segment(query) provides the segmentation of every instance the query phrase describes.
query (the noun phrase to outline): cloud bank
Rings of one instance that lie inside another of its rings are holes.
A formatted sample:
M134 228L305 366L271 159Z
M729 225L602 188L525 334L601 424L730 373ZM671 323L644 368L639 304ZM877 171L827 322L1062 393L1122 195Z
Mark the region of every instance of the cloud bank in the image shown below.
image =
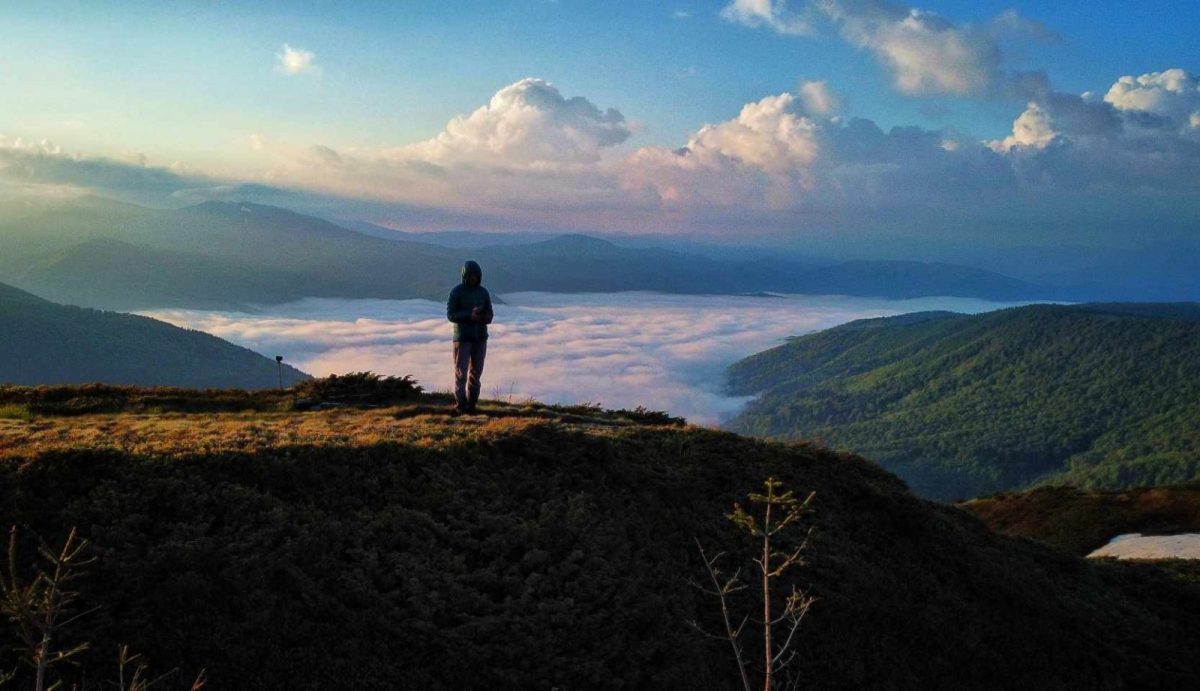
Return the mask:
M1135 202L1140 197L1157 200L1179 195L1176 200L1185 203L1200 187L1200 80L1179 68L1119 78L1102 98L1092 93L1078 95L1047 91L1035 96L1014 122L1012 134L988 144L1011 162L1024 188L1051 189L1067 194L1118 194L1125 202Z
M1060 242L1121 241L1138 227L1177 237L1200 220L1200 89L1195 76L1178 67L1119 77L1105 89L1076 95L1056 91L1042 78L1021 81L1025 109L1015 108L1011 134L983 140L949 128L895 127L885 130L870 120L845 114L834 88L822 81L802 82L795 93L771 94L745 104L729 119L700 126L674 147L636 146L636 132L619 108L566 93L544 79L526 78L499 89L483 106L450 120L441 132L421 142L379 149L290 146L260 135L247 135L245 148L264 168L258 180L224 180L137 160L90 158L61 151L52 144L0 140L0 180L73 186L140 201L156 197L166 205L237 196L351 219L368 208L367 220L408 228L432 219L443 227L694 233L728 238L836 236L868 245L873 234L976 241L1041 242L1049 232ZM885 3L826 2L820 6L873 46L935 45L928 53L913 49L900 78L917 89L974 90L995 87L998 65L990 48L958 62L947 58L961 42L987 35ZM967 72L953 76L932 71L952 63ZM1010 14L1004 31L1016 31L1022 20Z
M598 402L607 407L664 409L700 424L714 424L750 400L721 393L723 370L736 360L782 342L783 338L860 318L931 309L952 309L972 312L995 308L995 304L969 299L930 299L895 301L819 296L776 298L675 296L640 293L572 296L535 293L505 295L505 305L498 305L484 376L484 396L556 403ZM448 323L442 306L429 301L339 300L310 299L255 314L168 310L146 314L182 326L203 330L270 356L283 353L289 363L317 375L362 370L413 375L428 389L449 390L452 385Z

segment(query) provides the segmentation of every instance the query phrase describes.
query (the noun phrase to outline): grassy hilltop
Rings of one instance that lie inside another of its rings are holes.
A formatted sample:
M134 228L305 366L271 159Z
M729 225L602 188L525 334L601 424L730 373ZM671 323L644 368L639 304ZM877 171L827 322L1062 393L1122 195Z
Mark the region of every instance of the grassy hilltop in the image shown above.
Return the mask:
M0 525L16 524L53 542L76 525L98 560L79 584L82 604L101 607L78 623L73 635L96 644L85 660L91 679L108 674L118 642L146 655L157 670L207 668L212 688L732 688L737 681L725 644L700 638L685 621L713 622L715 605L684 583L704 575L693 540L734 557L750 550L722 515L771 474L796 491L816 491L813 535L797 580L819 598L801 630L799 670L807 687L1193 687L1200 682L1200 587L1177 571L1145 565L1087 561L1032 541L996 535L964 510L919 500L895 477L860 458L804 444L783 445L692 426L659 414L484 402L485 415L452 418L444 413L445 399L406 389L392 400L365 398L383 406L299 412L280 394L197 393L92 387L85 390L0 388L0 407L17 413L0 420Z

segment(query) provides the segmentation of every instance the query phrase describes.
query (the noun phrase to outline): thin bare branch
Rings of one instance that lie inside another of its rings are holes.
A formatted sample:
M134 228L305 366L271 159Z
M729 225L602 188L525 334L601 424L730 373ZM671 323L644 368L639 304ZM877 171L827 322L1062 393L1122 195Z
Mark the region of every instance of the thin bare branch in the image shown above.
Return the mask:
M743 685L743 691L751 691L748 677L742 655L742 649L738 642L738 636L742 630L740 625L736 631L731 626L727 597L728 587L735 581L727 581L725 588L720 584L714 561L708 559L701 543L697 538L695 542L700 553L706 564L709 574L714 586L720 592L719 599L726 636L733 650Z

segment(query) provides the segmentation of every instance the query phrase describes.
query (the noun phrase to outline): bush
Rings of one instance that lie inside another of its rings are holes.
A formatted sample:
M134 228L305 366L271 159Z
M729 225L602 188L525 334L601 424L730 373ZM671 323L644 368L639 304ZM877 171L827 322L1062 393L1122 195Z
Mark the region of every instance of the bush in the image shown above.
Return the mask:
M367 371L335 375L299 383L292 390L298 395L311 401L351 404L363 404L382 405L411 400L419 397L423 390L409 374L402 377L381 375Z
M0 419L21 420L27 421L33 419L34 415L30 410L28 406L19 404L0 404Z

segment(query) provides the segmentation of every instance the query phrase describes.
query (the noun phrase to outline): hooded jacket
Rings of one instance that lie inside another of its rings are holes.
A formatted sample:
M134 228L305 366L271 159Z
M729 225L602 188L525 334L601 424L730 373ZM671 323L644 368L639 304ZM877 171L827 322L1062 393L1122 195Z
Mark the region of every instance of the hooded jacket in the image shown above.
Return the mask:
M494 314L489 292L482 285L482 270L476 261L469 260L464 263L461 273L462 282L452 289L447 300L446 313L447 319L454 323L453 341L486 341L488 337L487 324L491 323ZM476 307L481 308L483 319L479 321L473 321L470 316ZM479 284L472 286L467 284L467 277L472 274L479 275Z

